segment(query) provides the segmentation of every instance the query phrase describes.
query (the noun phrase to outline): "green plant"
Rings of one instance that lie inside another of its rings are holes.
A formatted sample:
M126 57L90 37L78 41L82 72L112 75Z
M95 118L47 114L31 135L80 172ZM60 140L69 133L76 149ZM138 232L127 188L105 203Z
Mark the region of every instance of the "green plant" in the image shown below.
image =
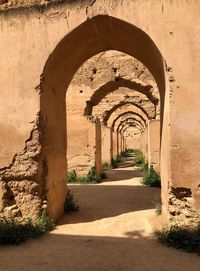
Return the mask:
M67 213L71 212L75 212L78 211L79 208L78 205L77 206L74 200L73 195L69 189L64 203L64 211Z
M141 170L144 170L142 171L147 172L149 167L149 166L148 162L144 162L141 166L141 168L140 166Z
M158 216L161 215L162 211L162 204L161 199L156 198L151 202L153 203L155 207L155 211Z
M78 176L76 180L76 183L83 184L87 184L88 182L87 176Z
M119 163L124 161L125 159L122 155L118 155L116 159L116 163Z
M77 175L75 170L71 170L73 171L69 171L68 174L67 179L68 183L73 183L77 181Z
M112 164L112 168L117 168L118 167L116 159L112 159L111 166Z
M46 213L46 211L43 211L40 216L38 220L34 222L31 218L27 218L26 220L22 222L18 222L13 219L7 219L5 218L0 220L0 244L4 245L7 244L15 244L17 245L24 241L28 239L35 238L39 237L45 233L50 231L54 229L55 228L55 224L48 217Z
M154 170L152 164L150 168L147 172L145 172L142 182L145 185L147 185L151 187L161 187L161 182L159 174Z
M125 157L129 157L130 153L129 151L128 153L127 149L125 152L124 150L121 154L121 156Z
M134 149L130 148L126 149L126 152L131 153L135 152L134 151Z
M145 160L142 153L139 151L138 151L133 154L135 154L134 161L135 165L140 166L138 167L143 167L144 163L145 165Z
M102 169L106 170L107 169L112 169L112 167L113 169L112 164L110 164L106 162L102 164Z
M100 175L99 177L96 173L96 168L94 167L92 167L89 171L86 177L87 177L89 183L99 183L100 181Z
M183 249L189 252L195 252L200 253L200 222L197 227L192 229L178 226L174 226L157 231L155 233L158 238L159 241L166 245L174 247L178 249Z
M92 167L88 172L86 176L77 176L76 172L77 171L73 170L68 173L68 178L67 176L68 183L78 183L82 184L93 183L99 183L101 178L98 176L97 176L95 167Z

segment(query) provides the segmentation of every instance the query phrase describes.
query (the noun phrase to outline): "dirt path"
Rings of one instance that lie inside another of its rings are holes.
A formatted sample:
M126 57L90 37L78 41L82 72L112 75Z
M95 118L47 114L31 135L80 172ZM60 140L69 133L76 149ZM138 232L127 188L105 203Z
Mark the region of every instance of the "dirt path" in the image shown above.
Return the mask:
M106 179L101 184L93 185L70 185L70 189L78 201L80 208L79 212L64 217L55 231L37 240L29 241L22 245L18 246L14 246L0 247L0 271L85 271L162 271L200 271L200 257L194 254L190 254L163 246L154 239L152 233L152 229L149 222L155 214L154 206L152 200L159 197L160 192L159 189L146 187L140 184L140 172L133 168L130 158L125 163L121 163L121 167L115 170L111 170L107 172L108 179Z

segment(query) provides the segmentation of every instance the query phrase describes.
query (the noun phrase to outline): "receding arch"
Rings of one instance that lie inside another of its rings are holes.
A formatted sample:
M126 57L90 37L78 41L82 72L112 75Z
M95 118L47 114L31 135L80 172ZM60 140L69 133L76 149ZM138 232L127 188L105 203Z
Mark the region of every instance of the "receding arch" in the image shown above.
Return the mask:
M122 126L127 123L133 123L131 122L137 123L140 127L142 131L144 131L144 127L141 122L137 119L132 117L128 118L120 122L117 128L117 132L119 132Z
M128 124L128 126L137 127L140 131L142 134L143 130L139 123L130 121L128 122L123 124L120 128L118 132L121 133L122 132L123 133L124 126L125 128Z
M146 127L147 124L146 121L143 116L136 112L132 111L126 111L122 113L117 116L113 121L111 127L114 128L116 123L120 118L125 116L128 115L138 116Z
M130 123L131 124L128 124L124 125L123 129L119 132L122 132L120 133L124 135L124 134L128 128L134 127L135 128L139 131L138 134L141 134L141 132L140 128L136 125L134 125Z
M121 125L122 125L127 122L131 122L130 121L138 123L142 130L143 132L145 129L143 125L140 120L137 119L133 117L128 117L130 118L127 118L123 120L117 125L117 129L116 130L118 131Z
M128 101L120 101L119 103L112 107L109 111L105 111L105 112L102 118L103 119L103 123L106 125L108 120L114 111L123 106L130 105L128 104L136 106L138 108L146 115L147 119L151 119L151 117L150 117L148 112L144 109L145 108L141 106L136 103Z
M159 100L157 97L153 96L151 91L150 91L153 87L150 85L144 85L140 83L126 79L122 78L117 79L119 80L113 80L106 83L98 88L91 97L89 101L86 102L86 106L84 111L84 115L89 116L87 115L92 115L92 111L94 106L98 105L106 96L107 95L115 91L121 87L124 87L138 92L143 94L153 103L156 108L157 103L158 105Z
M152 39L143 31L135 26L116 18L106 15L98 15L90 19L88 19L64 37L58 44L54 50L50 55L46 63L40 79L40 92L41 96L40 103L40 112L41 142L41 160L42 182L45 189L43 197L48 200L48 212L56 219L63 214L63 207L66 194L66 150L67 146L66 133L66 110L65 99L66 91L71 80L76 71L82 63L94 55L103 51L110 50L116 50L131 55L140 61L146 66L153 76L157 84L160 93L161 105L161 120L163 115L163 109L165 93L165 73L163 57Z

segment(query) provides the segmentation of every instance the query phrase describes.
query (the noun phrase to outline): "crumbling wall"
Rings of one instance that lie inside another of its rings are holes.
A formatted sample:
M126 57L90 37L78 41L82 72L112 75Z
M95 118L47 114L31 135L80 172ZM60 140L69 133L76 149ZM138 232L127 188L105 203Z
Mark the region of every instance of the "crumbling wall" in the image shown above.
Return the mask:
M46 178L44 169L48 170L48 166L45 159L42 154L43 129L41 120L38 114L37 119L33 128L31 132L30 138L25 142L25 146L23 151L17 153L14 157L12 162L9 166L4 168L0 170L0 175L1 197L0 202L1 214L0 216L8 215L15 218L20 220L25 217L31 217L36 219L40 214L42 209L47 209L46 186Z
M151 38L155 43L154 50L159 50L166 61L166 70L173 69L173 78L169 76L169 81L166 80L166 89L160 88L163 111L162 140L163 144L161 154L162 161L161 168L161 174L163 182L163 189L162 198L168 201L169 191L169 182L171 187L184 187L192 190L192 195L195 199L195 208L199 209L199 185L200 173L199 168L200 152L198 146L200 133L198 129L200 116L199 105L199 61L200 27L198 23L200 10L200 1L161 1L147 0L134 1L130 0L124 1L118 1L96 0L98 1L72 2L66 1L61 5L52 6L46 9L31 8L15 9L0 13L1 28L0 35L0 51L3 52L0 57L0 81L1 97L0 128L7 126L12 128L5 131L13 130L13 134L8 137L7 132L1 133L1 146L4 160L1 167L8 167L12 160L13 156L23 150L24 143L32 129L30 122L34 120L36 115L40 108L38 97L31 98L46 62L60 41L70 32L82 23L88 22L91 17L94 23L94 16L101 14L112 16L120 19L118 26L123 35L126 26L121 26L122 21L127 22L134 26L146 36ZM64 71L66 75L74 70L74 64L76 60L80 63L85 59L78 56L74 57L71 49L70 58L72 68ZM103 49L120 49L121 44L113 44L117 37L113 36ZM104 24L107 35L118 32L112 28L108 21L112 21L111 17L105 16L108 20ZM101 43L102 41L97 28L94 27L93 37ZM156 59L152 56L151 51L148 58L151 63L155 63ZM158 78L162 75L160 70L153 74ZM127 44L126 51L131 53L131 45ZM173 86L169 91L168 86L170 81L173 81ZM73 45L82 45L78 38ZM82 48L77 52L84 53L87 48ZM128 41L133 40L137 44L134 34ZM170 94L170 104L166 102ZM130 14L139 14L139 16L130 16ZM10 150L6 158L6 149ZM179 48L177 54L174 48ZM103 34L103 27L99 33ZM145 48L138 44L138 48ZM21 135L15 140L16 135ZM56 71L56 64L53 70ZM147 55L149 49L147 45Z
M115 106L121 102L128 103L128 102L132 102L137 105L143 108L147 113L148 111L149 118L156 118L156 114L157 114L155 105L143 94L133 90L126 88L119 88L119 89L107 95L102 99L100 103L93 108L93 110L92 114L100 118L104 115L104 113L108 111Z
M67 144L67 161L68 171L76 170L77 175L86 175L91 168L95 166L96 162L96 146L97 148L96 141L96 120L93 118L88 118L74 114L69 117L67 125L68 129Z

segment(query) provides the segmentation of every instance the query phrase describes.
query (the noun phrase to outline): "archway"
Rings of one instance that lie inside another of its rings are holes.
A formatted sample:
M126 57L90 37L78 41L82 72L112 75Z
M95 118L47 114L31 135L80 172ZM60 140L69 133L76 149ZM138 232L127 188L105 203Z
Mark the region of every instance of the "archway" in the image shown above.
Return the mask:
M84 115L92 115L92 111L94 106L98 105L108 94L122 87L137 91L145 95L154 105L156 109L156 107L159 101L158 98L152 95L151 90L153 87L150 85L143 85L140 83L122 78L117 79L119 80L111 81L107 82L94 92L89 101L87 101L86 106L84 111Z
M48 210L52 217L57 218L63 214L63 205L66 194L66 185L65 181L66 175L66 116L65 97L67 88L74 74L80 65L87 59L100 52L112 49L126 53L134 57L143 63L149 70L155 79L160 92L161 104L161 119L163 115L163 111L165 92L165 79L164 62L161 54L151 38L144 32L138 28L130 24L110 16L104 15L98 15L86 21L62 39L54 50L50 55L45 65L40 84L41 98L41 115L40 122L43 127L42 152L41 156L46 166L42 168L43 174L43 182L45 183L47 194L43 196L48 199Z
M108 111L104 113L103 118L103 122L106 126L108 120L114 111L115 111L119 108L123 106L129 105L133 105L138 108L139 108L140 111L144 113L147 118L148 119L152 119L156 116L154 114L154 117L149 114L151 113L147 112L147 110L142 106L137 104L137 103L126 101L122 101L120 102L114 106Z
M146 121L143 117L143 116L135 112L131 111L128 111L124 110L126 111L120 114L113 120L112 124L111 128L112 127L114 128L116 123L120 118L130 115L134 116L138 116L140 118L144 125L145 126L147 125Z
M134 127L138 129L140 132L141 134L142 132L143 131L141 127L138 123L134 122L128 122L126 123L120 127L119 132L119 133L123 133L122 134L126 131L126 129L130 127Z
M138 124L139 128L140 126L141 131L144 131L144 127L140 121L132 117L133 118L128 118L120 122L116 130L118 131L116 132L120 132L122 127L124 127L122 126L128 123L133 123L133 122Z

